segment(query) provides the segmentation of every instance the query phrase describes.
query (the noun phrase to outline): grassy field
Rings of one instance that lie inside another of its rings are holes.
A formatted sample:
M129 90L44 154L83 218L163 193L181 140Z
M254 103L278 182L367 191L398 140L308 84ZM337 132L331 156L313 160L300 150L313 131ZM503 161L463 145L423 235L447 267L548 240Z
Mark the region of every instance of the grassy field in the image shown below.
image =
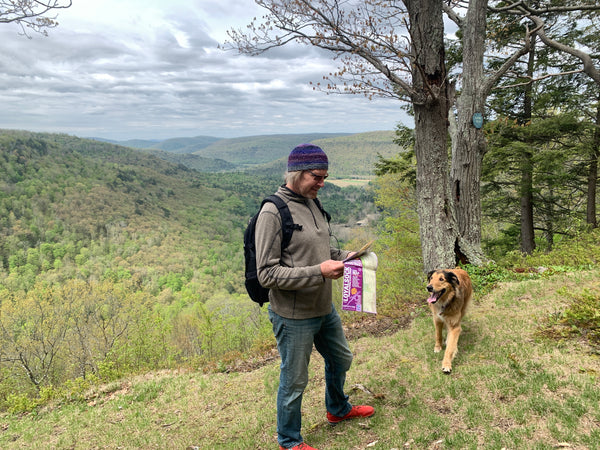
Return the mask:
M322 450L341 449L600 449L600 356L583 342L567 340L560 342L538 338L538 327L565 305L568 293L600 290L600 271L558 274L549 278L501 284L484 297L477 295L465 319L452 375L444 375L441 370L442 353L433 354L433 324L424 304L417 312L409 327L385 336L367 336L350 342L356 356L346 384L352 404L369 403L377 409L372 418L329 426L325 418L323 364L319 354L313 354L310 379L303 403L303 435L307 443ZM276 449L275 400L278 381L278 359L274 359L252 372L207 374L193 371L177 371L153 373L106 386L89 394L84 401L75 401L47 407L31 415L0 415L0 448L115 449Z
M326 181L341 187L347 187L349 186L362 187L368 184L368 183L372 181L371 179L353 179L349 178L345 179L331 179L331 178Z

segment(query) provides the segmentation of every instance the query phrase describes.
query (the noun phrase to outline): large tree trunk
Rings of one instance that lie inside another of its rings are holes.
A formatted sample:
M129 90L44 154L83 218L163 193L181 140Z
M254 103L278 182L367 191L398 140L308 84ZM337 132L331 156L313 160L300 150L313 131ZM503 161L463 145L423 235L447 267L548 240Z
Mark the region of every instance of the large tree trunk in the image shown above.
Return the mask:
M545 215L545 223L544 236L546 240L547 244L547 251L552 251L554 242L554 234L555 236L554 224L557 216L553 202L548 202L546 209L547 211ZM554 189L551 183L548 183L547 189L548 189L550 198L554 198Z
M440 268L453 267L456 262L454 250L458 237L454 208L449 185L447 139L448 128L447 115L449 110L447 77L445 65L444 30L441 0L404 0L410 19L410 33L413 45L412 49L415 63L412 75L413 86L416 92L412 99L415 117L415 151L417 163L417 191L423 261L425 271Z
M587 203L587 213L586 218L587 224L591 226L591 228L597 228L598 226L596 214L596 197L598 173L598 162L600 158L600 102L597 107L596 124L596 128L594 134L593 146L590 158L591 158L588 176Z
M456 245L457 256L461 261L478 265L483 263L485 258L481 249L481 208L480 185L482 162L486 149L485 137L482 129L474 126L473 117L475 113L484 114L485 100L488 94L485 90L483 60L485 45L487 0L473 0L469 2L463 33L463 80L461 94L457 100L456 132L452 139L452 159L450 176L453 200L455 204L460 238Z
M525 151L521 158L521 166L520 203L521 215L520 219L521 231L521 252L528 254L534 253L535 245L533 202L533 154L529 151ZM530 122L532 118L532 106L533 102L532 93L532 84L530 83L525 86L523 110L523 115L520 121L522 126ZM535 60L535 45L532 45L529 53L527 73L528 80L533 78Z
M532 176L532 154L529 152L524 152L521 158L520 204L520 223L521 245L521 252L527 254L531 254L535 248L533 220Z

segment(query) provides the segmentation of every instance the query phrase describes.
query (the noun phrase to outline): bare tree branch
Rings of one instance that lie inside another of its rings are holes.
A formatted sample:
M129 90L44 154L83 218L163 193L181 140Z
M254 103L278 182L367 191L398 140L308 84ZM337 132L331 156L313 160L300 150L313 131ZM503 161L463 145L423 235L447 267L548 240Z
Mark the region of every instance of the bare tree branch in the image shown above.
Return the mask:
M557 77L561 76L574 74L583 72L583 69L574 70L563 72L548 74L539 77L531 78L528 81L520 83L517 83L510 85L497 86L496 89L500 90L503 89L508 89L528 85L534 82L543 80L548 78Z
M527 30L523 46L514 51L510 57L506 59L499 69L498 69L485 80L483 89L482 90L485 94L489 94L493 88L498 82L502 76L504 76L509 69L515 64L520 57L528 53L531 47L531 41L533 38L531 31Z
M57 10L69 8L72 4L72 0L0 0L0 23L17 23L21 28L23 35L30 37L28 33L28 29L43 35L47 35L47 29L55 28L59 23L56 21L57 15L47 15Z
M257 4L269 12L258 25L256 19L244 30L230 30L228 34L231 41L224 44L224 49L236 49L242 54L259 55L275 47L281 47L294 41L331 51L342 64L339 70L323 78L329 82L325 85L314 83L313 88L342 93L363 94L367 96L393 97L406 101L416 93L410 83L411 65L410 43L406 40L406 11L394 2L384 2L368 0L350 8L348 3L343 1L314 1L302 0L286 1L256 0Z
M580 11L600 11L600 6L596 2L588 4L584 2L578 4L545 6L541 8L537 8L533 6L528 2L521 0L500 8L489 7L489 10L493 12L502 12L528 18L535 26L535 30L530 34L536 34L544 44L555 49L573 56L579 59L583 65L582 71L592 78L600 86L600 71L594 64L593 60L589 54L576 48L557 41L547 36L546 31L546 21L540 16L549 13L562 13Z
M527 15L540 15L550 13L560 13L580 11L585 11L600 10L600 6L594 2L594 4L588 4L584 3L567 5L544 5L544 7L539 8L526 1L521 0L502 7L493 7L491 6L488 8L491 12L518 13L526 12Z
M589 76L600 86L600 72L595 66L591 57L589 54L549 38L545 33L544 26L545 25L543 20L537 16L532 15L527 17L537 25L537 34L544 43L548 46L569 54L581 60L583 64L583 72Z

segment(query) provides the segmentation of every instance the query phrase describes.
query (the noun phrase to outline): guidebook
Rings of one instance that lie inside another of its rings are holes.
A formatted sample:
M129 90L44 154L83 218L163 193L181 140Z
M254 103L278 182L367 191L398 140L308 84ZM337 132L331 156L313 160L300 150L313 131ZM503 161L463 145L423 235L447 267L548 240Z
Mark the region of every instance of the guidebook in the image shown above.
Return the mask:
M376 313L376 271L378 263L376 254L368 251L373 241L371 241L349 258L344 261L343 289L342 302L342 309L349 311Z
M360 258L367 253L369 249L374 242L374 240L371 240L366 244L357 252L353 254L344 260L342 261L345 263L348 261L355 259L359 259Z

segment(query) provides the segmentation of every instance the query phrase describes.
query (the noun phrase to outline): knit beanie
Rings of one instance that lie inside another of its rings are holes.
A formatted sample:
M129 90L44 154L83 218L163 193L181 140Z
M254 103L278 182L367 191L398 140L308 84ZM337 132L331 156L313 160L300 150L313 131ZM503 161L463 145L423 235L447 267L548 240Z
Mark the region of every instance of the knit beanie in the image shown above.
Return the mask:
M306 143L299 145L292 150L288 158L288 172L296 171L316 169L328 170L328 158L322 149L315 145Z

